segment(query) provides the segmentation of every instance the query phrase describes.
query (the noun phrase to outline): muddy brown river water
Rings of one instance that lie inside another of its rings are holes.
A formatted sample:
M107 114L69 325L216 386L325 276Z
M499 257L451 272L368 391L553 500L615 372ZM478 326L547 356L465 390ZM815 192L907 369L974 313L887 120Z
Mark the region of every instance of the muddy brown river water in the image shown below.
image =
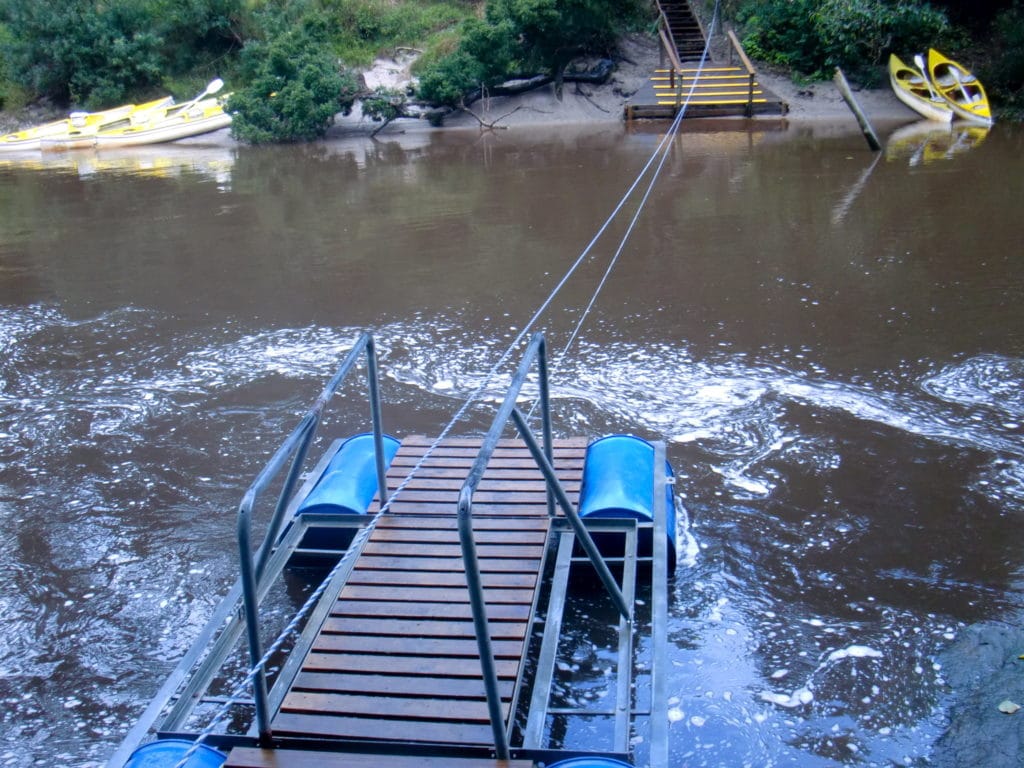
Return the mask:
M666 441L688 517L684 556L670 591L670 752L676 766L957 765L960 733L1014 694L990 675L1024 651L1010 642L1001 654L978 654L990 636L1015 632L1024 600L1024 278L1021 225L1024 190L1024 131L1000 124L986 135L886 134L888 152L876 160L849 125L718 130L696 120L679 135L631 238L553 378L559 432L595 436L618 430ZM234 513L240 494L364 328L379 339L387 427L396 434L437 434L585 247L662 138L656 127L425 133L297 147L247 148L199 145L54 159L0 159L0 766L102 766L234 578ZM560 351L587 307L625 225L618 222L541 319L552 349ZM992 765L1016 765L1017 722L996 712ZM462 431L483 431L490 414L476 407ZM580 690L596 696L583 659ZM341 404L339 422L363 408Z

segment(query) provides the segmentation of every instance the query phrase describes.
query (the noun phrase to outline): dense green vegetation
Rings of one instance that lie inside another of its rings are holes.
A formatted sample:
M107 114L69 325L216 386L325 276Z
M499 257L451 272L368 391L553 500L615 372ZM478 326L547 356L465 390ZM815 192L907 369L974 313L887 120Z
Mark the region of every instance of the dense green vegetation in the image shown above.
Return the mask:
M743 45L754 58L791 68L800 76L810 79L829 77L837 66L867 85L881 85L884 81L884 66L891 51L907 58L935 46L975 67L989 87L989 94L997 104L1019 110L1024 102L1024 8L1019 0L1004 2L1002 11L997 6L969 4L953 0L774 0L739 0L729 3L731 14L743 31Z
M1012 116L1019 120L1024 118L1024 5L1015 1L1011 7L1000 12L994 19L990 36L990 55L978 71L991 96L1001 105L1006 116Z
M757 58L790 67L811 78L830 77L836 66L863 77L887 59L890 52L922 51L931 46L944 47L951 34L951 27L945 13L925 3L871 0L767 0L762 2L746 2L740 8L736 18L745 28L744 44L749 54Z
M29 0L0 0L0 108L11 109L40 99L61 108L72 106L94 109L170 92L181 99L191 97L217 75L225 79L234 93L228 106L235 116L234 131L250 142L304 140L324 134L335 114L350 107L359 90L355 68L368 66L376 55L403 46L433 47L447 43L457 25L476 14L475 0L277 0L62 0L61 4Z
M462 25L457 43L448 54L427 63L421 69L421 96L434 103L455 105L471 90L496 84L511 77L548 73L558 82L570 61L582 53L611 53L619 34L641 22L650 11L650 5L637 0L488 0L483 18L472 18Z
M440 105L458 106L470 94L513 77L547 74L558 83L571 59L583 53L607 55L625 30L654 26L651 0L62 0L58 3L35 0L0 0L0 108L9 109L39 101L63 107L98 108L168 93L187 99L217 75L229 82L235 133L250 142L304 140L324 134L337 112L347 110L358 96L366 96L369 113L385 121L403 113L408 97ZM1024 108L1024 0L1005 1L985 17L961 0L724 0L725 15L737 25L749 52L758 59L787 66L808 79L830 74L835 65L868 84L881 82L884 62L890 50L906 55L936 44L976 67L997 103ZM419 93L360 94L357 70L400 47L413 47L422 53L417 64ZM986 45L970 47L970 40L984 40Z

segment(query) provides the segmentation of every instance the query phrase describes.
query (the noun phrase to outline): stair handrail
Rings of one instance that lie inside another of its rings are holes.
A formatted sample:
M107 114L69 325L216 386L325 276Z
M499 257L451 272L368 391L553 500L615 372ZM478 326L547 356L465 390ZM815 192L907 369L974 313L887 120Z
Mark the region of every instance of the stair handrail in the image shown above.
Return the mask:
M380 505L385 505L387 498L382 424L375 345L371 334L364 331L313 405L259 473L244 495L238 509L237 530L245 623L251 663L258 670L253 680L253 696L260 743L268 745L272 736L269 719L266 672L260 663L263 655L258 623L258 586L265 566L277 542L287 508L299 479L303 464L327 404L365 353L367 364L367 377ZM290 462L276 507L262 542L254 554L252 546L252 516L257 498Z
M670 38L671 32L671 26L663 10L659 3L659 38L672 66L671 79L672 88L675 86L675 81L676 73L682 69L682 64L679 58L677 48Z
M692 8L688 2L687 4L690 9L691 14L699 29L704 40L706 41L710 38L708 32L705 28L699 14ZM714 23L714 18L712 21L712 26Z
M748 75L748 97L746 111L746 116L751 118L752 114L754 90L755 90L755 70L750 60L744 50L741 43L732 28L728 28L726 31L727 36L733 48L739 56L740 60Z
M508 733L503 717L495 661L486 612L486 605L472 527L473 497L507 423L512 419L545 477L549 495L549 515L555 514L550 498L552 493L570 522L578 539L621 615L631 622L631 612L616 582L556 475L552 465L553 455L545 340L542 333L536 333L532 338L472 466L460 491L458 505L458 528L468 590L497 759L507 761L510 757ZM535 360L537 364L543 446L539 444L515 404Z
M749 75L754 76L755 70L740 41L732 28L727 28L726 33L734 49L738 55L743 66Z

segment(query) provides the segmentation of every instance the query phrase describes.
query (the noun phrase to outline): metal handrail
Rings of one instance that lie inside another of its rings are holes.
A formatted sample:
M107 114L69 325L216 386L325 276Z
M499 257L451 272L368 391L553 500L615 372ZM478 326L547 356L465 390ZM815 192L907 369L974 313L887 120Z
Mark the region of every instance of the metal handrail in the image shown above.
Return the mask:
M545 477L549 495L549 515L554 512L550 502L552 495L558 501L622 617L631 622L631 613L614 578L598 551L556 475L552 465L553 455L545 340L540 332L533 337L515 374L460 492L458 504L458 530L489 712L497 758L504 761L510 758L509 739L503 716L495 662L486 613L486 607L472 527L472 499L507 423L512 419ZM524 417L516 408L516 401L535 359L538 367L543 446L538 444Z
M258 667L253 682L253 694L260 744L269 745L272 736L269 719L266 673L260 664L263 654L258 624L258 598L257 589L267 562L275 547L284 521L284 516L300 476L301 469L328 402L365 352L367 362L367 374L379 498L382 507L386 504L387 496L381 412L375 344L370 333L363 333L311 408L261 471L244 495L238 510L237 527L244 612L251 665ZM253 511L257 498L290 462L275 510L263 539L254 556L251 535Z

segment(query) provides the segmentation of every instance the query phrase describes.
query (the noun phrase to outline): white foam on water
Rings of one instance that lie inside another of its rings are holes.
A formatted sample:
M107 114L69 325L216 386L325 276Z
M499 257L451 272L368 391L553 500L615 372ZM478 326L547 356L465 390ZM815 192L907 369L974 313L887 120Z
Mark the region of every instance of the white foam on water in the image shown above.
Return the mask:
M145 557L101 529L102 517L114 515L108 489L135 484L143 493L165 494L168 478L119 454L144 438L153 424L184 413L201 414L224 394L268 381L300 382L316 393L357 339L358 329L314 326L251 332L229 327L154 342L145 327L151 318L143 312L125 312L72 323L54 309L36 307L6 313L0 326L0 424L9 463L36 481L18 508L44 509L57 498L75 498L66 513L93 521L80 528L81 540L54 547L58 567L94 560L109 573L113 585L52 598L62 611L79 612L112 592L121 600L123 626L144 625L149 596L163 602L168 622L156 629L158 656L171 659L182 650L209 608L193 591L211 575L190 570L188 550L168 554L168 571L186 574L195 584L144 584L137 571ZM773 497L783 480L776 467L784 459L826 473L843 459L827 441L804 433L786 414L794 405L875 424L940 444L968 448L985 457L970 489L1010 510L1024 507L1022 361L985 355L952 363L905 387L835 381L819 370L797 371L735 355L696 360L682 344L582 343L560 364L552 383L557 429L597 436L611 429L667 440L670 451L700 451L728 494L712 503L754 508ZM843 609L858 617L812 616L796 623L783 607L766 601L778 590L768 583L759 621L740 621L746 577L724 570L707 584L726 584L717 594L710 586L697 623L709 633L700 652L719 646L735 666L735 659L763 659L764 669L728 669L702 688L712 695L681 699L669 715L711 737L726 727L754 728L759 740L827 730L817 720L836 706L860 729L846 748L860 757L888 738L912 755L920 744L910 730L926 718L943 684L930 653L957 636L956 622L868 604ZM375 331L382 371L403 398L426 398L454 408L480 386L488 404L500 400L519 357L512 355L492 382L485 379L504 349L505 339L442 317L383 326ZM839 578L803 560L808 551L842 552L861 532L855 514L842 510L838 524L829 527L827 508L791 541L767 529L763 534L797 584L842 590ZM113 455L108 479L80 478L71 489L47 475L51 457L99 447ZM690 498L687 475L679 477L679 564L693 570L715 567L689 517L708 500ZM52 666L43 651L9 637L0 651L0 671L46 677ZM0 611L28 629L38 618L24 597L5 594ZM575 698L602 698L606 693L608 663L595 661L595 682ZM51 358L71 338L82 362L72 372ZM124 660L93 655L85 662L111 677ZM223 435L225 451L235 442L230 431ZM680 633L689 626L677 616Z

